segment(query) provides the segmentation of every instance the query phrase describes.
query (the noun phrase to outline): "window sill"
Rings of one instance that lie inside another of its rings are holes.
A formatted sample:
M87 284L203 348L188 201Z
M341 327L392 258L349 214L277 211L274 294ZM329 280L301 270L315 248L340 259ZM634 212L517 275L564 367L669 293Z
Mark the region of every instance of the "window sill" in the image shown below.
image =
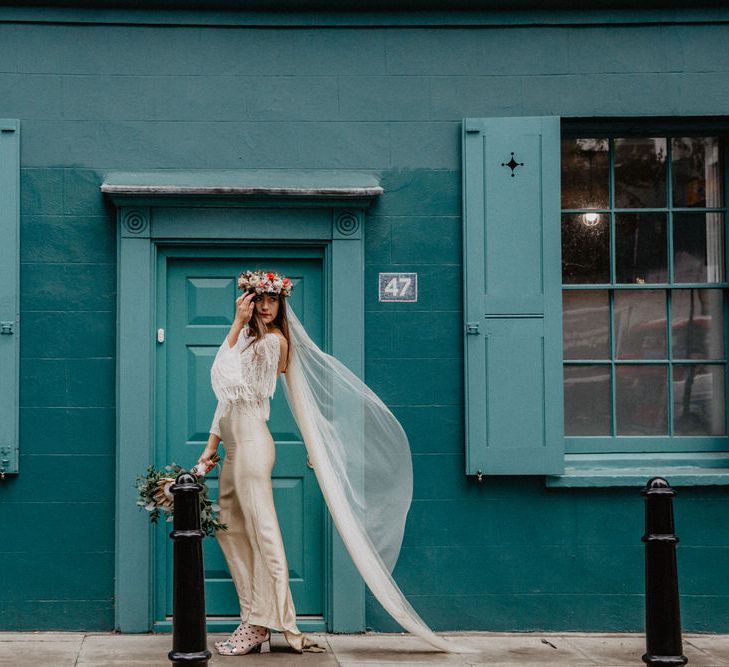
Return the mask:
M559 488L609 487L643 487L650 478L657 476L664 477L672 487L729 485L729 456L726 452L714 453L691 453L683 454L565 454L565 472L561 475L545 475L545 486Z

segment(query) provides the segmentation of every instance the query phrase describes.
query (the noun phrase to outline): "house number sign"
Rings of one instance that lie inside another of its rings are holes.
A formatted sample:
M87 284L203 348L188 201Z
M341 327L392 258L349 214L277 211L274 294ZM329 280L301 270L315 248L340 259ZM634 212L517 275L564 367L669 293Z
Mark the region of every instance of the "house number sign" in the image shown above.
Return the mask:
M417 273L379 273L379 302L417 302Z

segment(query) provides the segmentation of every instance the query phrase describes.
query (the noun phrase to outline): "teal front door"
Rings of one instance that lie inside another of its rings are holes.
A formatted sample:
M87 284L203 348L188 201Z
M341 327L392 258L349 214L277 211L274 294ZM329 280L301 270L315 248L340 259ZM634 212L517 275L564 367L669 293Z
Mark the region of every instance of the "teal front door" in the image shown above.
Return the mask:
M317 344L323 344L323 290L321 257L281 258L270 250L247 248L221 252L211 251L214 256L192 258L168 256L164 259L164 291L158 291L160 300L164 299L166 329L163 343L158 343L157 352L165 357L157 363L164 377L157 377L158 396L165 397L158 401L158 437L156 457L158 466L175 461L187 469L196 462L206 443L216 403L210 384L209 371L218 347L225 337L232 322L235 298L241 293L236 286L236 277L242 269L272 269L293 278L294 288L289 301ZM276 462L273 472L274 497L288 561L291 588L298 615L315 621L324 617L324 505L313 471L307 465L306 450L285 398L282 380L279 376L268 425L276 444ZM204 543L206 610L209 619L238 618L239 608L234 586L221 551L214 537L206 537ZM159 528L156 542L157 604L157 621L169 619L172 612L172 544L168 536L171 524ZM218 469L206 477L211 496L217 498ZM224 441L219 451L224 454Z

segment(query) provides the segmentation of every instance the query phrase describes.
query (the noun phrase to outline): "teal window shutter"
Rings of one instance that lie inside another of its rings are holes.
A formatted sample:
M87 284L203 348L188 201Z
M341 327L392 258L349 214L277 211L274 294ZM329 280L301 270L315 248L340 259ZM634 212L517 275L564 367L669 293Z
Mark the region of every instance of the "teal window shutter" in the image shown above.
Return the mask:
M466 471L468 475L559 474L564 470L564 453L560 233L560 126L558 117L518 117L463 120L464 314L465 402L466 418Z
M19 416L19 203L19 124L17 120L0 119L0 378L0 474L18 472Z

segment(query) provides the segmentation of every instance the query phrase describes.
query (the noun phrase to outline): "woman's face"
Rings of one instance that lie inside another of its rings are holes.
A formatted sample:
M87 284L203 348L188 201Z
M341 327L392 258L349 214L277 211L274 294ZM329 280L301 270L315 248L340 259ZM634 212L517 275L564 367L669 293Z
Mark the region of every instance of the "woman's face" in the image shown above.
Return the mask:
M275 319L278 313L279 307L279 296L274 293L263 293L254 297L254 301L257 315L260 321L267 325L271 324Z

